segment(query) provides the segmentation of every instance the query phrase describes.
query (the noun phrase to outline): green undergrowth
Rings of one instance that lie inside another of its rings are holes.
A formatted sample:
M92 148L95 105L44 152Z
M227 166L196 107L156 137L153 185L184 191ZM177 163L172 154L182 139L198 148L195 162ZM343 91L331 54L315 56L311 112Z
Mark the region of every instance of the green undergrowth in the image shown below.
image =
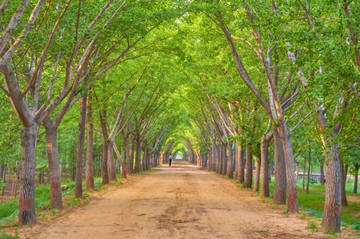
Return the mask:
M325 186L323 186L319 183L312 181L309 186L309 194L308 194L302 190L302 179L299 179L297 183L298 198L300 209L307 212L307 215L317 218L322 218L323 214L325 198ZM353 194L352 192L347 191L347 196L357 196L359 200L355 201L348 201L348 207L342 207L341 212L342 226L347 226L360 231L360 217L356 215L360 215L360 195ZM270 185L270 191L271 197L273 194L274 187L273 185L273 179ZM351 187L347 187L347 189L351 190Z
M298 179L297 184L298 198L300 209L307 212L301 216L301 219L305 219L306 216L309 216L317 218L322 218L323 214L325 198L325 186L323 186L319 183L315 181L310 181L309 188L309 194L308 194L302 190L302 179ZM360 231L360 195L352 193L353 186L353 182L349 181L346 188L348 197L350 196L357 197L357 200L348 200L348 206L341 209L341 221L342 226L347 226ZM262 202L267 203L272 203L272 199L274 190L274 180L273 176L269 188L270 198L262 198ZM244 188L243 184L238 186L241 188ZM275 207L278 206L275 204L271 204Z
M18 209L19 203L18 199L0 203L0 227L15 225L17 224ZM50 184L40 184L35 190L35 205L38 216L43 216L42 211L46 210L50 210ZM76 199L69 195L73 195L75 190L75 182L64 182L62 185L63 189L62 194L63 197L70 197L70 199L66 202L66 206L82 205L87 203L80 200L82 199ZM94 178L94 185L96 190L101 190L103 186L101 178ZM89 195L85 190L85 180L83 183L83 197L88 197ZM59 211L55 209L51 209L51 213L54 217ZM123 182L117 182L113 185L121 185ZM2 238L0 233L0 239Z

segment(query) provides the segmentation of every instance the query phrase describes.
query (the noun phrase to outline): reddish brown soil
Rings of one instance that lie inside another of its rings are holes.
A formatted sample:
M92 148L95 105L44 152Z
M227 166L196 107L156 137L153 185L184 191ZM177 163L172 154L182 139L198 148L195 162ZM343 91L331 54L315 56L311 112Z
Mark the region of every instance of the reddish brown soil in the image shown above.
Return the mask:
M83 239L122 238L215 238L326 238L322 232L315 232L305 229L308 225L308 219L300 220L301 214L289 215L283 213L285 207L275 206L268 203L263 203L260 198L253 193L240 188L232 181L215 174L200 169L185 162L175 161L172 167L161 166L148 173L133 176L123 186L111 191L99 200L93 200L89 205L77 209L51 222L20 230L20 238L49 238L53 239L70 238ZM346 238L346 234L340 236Z

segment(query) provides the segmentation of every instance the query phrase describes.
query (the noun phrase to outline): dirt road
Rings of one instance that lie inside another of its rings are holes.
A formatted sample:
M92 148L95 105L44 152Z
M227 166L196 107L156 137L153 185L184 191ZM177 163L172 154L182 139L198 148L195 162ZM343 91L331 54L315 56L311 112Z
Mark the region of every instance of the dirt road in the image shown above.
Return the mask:
M240 189L233 182L218 175L206 171L182 161L175 161L172 167L161 166L148 173L134 176L125 184L102 198L92 202L87 206L78 209L61 218L54 223L33 228L40 232L35 238L45 238L58 239L67 238L71 239L134 238L248 238L320 238L321 234L311 234L310 230L304 229L308 224L307 220L300 220L298 215L284 215L282 208L272 206L263 202L251 192Z

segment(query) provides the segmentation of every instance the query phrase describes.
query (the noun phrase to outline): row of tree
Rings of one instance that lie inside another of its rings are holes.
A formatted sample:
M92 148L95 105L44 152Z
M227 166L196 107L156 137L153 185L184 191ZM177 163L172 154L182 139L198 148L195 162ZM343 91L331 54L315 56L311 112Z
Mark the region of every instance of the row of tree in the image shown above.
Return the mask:
M340 231L341 202L345 206L345 187L347 166L357 175L359 167L359 77L360 61L358 41L358 11L360 7L358 1L310 1L306 0L260 1L122 1L108 0L84 2L38 0L36 4L27 0L4 1L0 8L0 24L2 35L0 42L0 68L3 78L0 113L6 129L0 135L2 165L6 162L14 168L16 155L22 154L19 224L35 223L34 193L36 166L45 165L49 173L52 207L61 208L61 179L72 161L75 170L76 196L82 195L82 175L85 170L86 188L93 188L93 163L99 166L104 184L116 179L116 173L120 168L123 176L145 170L161 161L166 163L170 152L180 153L188 160L230 177L234 177L245 186L260 190L262 196L269 197L269 180L272 170L275 176L273 201L279 204L288 203L289 212L299 211L296 183L296 167L306 156L309 170L311 165L319 165L326 181L326 196L322 226L327 230ZM255 181L253 184L253 162L255 162ZM316 160L311 160L307 153L311 151ZM16 143L20 137L21 147ZM44 154L46 144L47 158Z
M35 2L30 0L12 1L5 0L0 7L0 24L2 35L0 42L0 69L4 82L0 86L2 90L2 119L10 126L2 139L4 145L2 171L11 160L6 153L16 147L16 139L20 138L22 163L12 170L20 173L19 225L36 223L34 192L35 186L36 161L45 164L49 174L50 194L50 204L52 208L62 209L61 180L61 167L65 168L70 159L61 161L59 151L65 158L71 144L76 141L68 139L77 135L77 147L72 158L76 157L75 190L75 197L81 197L83 172L85 171L87 189L93 189L93 139L96 134L102 143L101 171L103 184L116 180L116 172L114 152L121 167L123 177L132 172L139 172L157 164L161 147L176 119L175 114L169 114L167 110L174 102L168 101L175 84L164 80L174 70L161 66L162 51L156 48L158 43L164 40L162 34L147 36L163 22L173 16L173 6L171 2L156 5L146 1L121 1L111 0L87 2L66 0L54 1L40 0ZM44 163L44 155L36 157L37 151L44 152L43 148L36 147L38 143L46 146L46 150L48 163ZM78 132L73 131L79 121ZM65 126L61 126L64 119L68 120ZM119 150L116 140L122 142ZM83 158L87 158L84 171ZM15 116L9 109L11 104ZM62 138L62 133L70 132ZM70 140L65 144L63 138ZM14 136L21 131L20 137ZM64 143L65 149L59 149ZM5 120L8 115L12 117Z
M359 3L354 1L216 1L210 5L207 1L197 1L191 8L204 14L200 16L189 16L186 20L180 20L178 24L190 26L193 31L187 47L190 53L186 63L187 75L194 85L197 96L189 105L195 139L187 142L188 151L192 153L189 160L198 163L228 177L233 177L233 170L237 181L251 188L253 176L253 160L256 165L254 191L260 190L262 196L269 197L269 155L274 157L274 172L275 180L273 201L278 204L288 203L288 212L299 212L296 182L296 166L299 162L299 155L312 151L306 150L310 144L316 154L326 186L326 196L322 224L324 229L340 232L341 206L346 206L345 184L349 165L357 180L359 165L359 92L358 88L360 63L358 40L358 17ZM310 154L307 162L311 164ZM247 173L244 179L244 167Z

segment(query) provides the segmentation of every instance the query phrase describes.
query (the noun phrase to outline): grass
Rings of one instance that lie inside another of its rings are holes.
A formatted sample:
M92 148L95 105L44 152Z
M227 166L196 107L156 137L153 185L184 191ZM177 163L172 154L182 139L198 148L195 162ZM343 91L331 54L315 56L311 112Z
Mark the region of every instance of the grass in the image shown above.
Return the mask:
M17 224L17 217L18 213L19 201L17 200L11 200L9 201L0 203L0 226L8 226ZM39 211L43 210L47 210L51 209L50 206L50 184L40 184L35 190L35 206L37 210L37 215L43 216ZM67 189L62 192L63 197L73 194L75 190L75 182L69 182L61 184L67 186ZM67 201L66 205L68 206L79 205L83 205L87 204L79 199L72 198ZM94 178L94 185L96 190L102 190L102 182L101 178ZM85 186L83 181L83 197L88 197L89 195L85 190ZM52 209L51 211L51 215L54 216L60 211ZM121 185L123 182L117 182L116 185ZM4 236L0 233L0 239Z
M309 194L308 194L302 190L302 179L298 179L297 184L298 198L300 209L307 212L307 214L301 216L301 219L305 219L307 215L318 218L320 218L323 216L323 212L325 199L325 187L315 181L310 181L309 190ZM356 216L360 214L360 195L352 193L354 180L348 180L346 190L347 196L354 196L359 198L355 201L348 201L348 206L341 209L341 214L342 226L348 226L359 231L360 231L360 216ZM274 180L273 176L271 182L269 186L270 198L262 198L262 202L272 202L273 193L274 189ZM239 185L239 187L243 187L243 185Z
M325 198L325 186L323 186L319 183L315 182L311 182L309 189L309 194L302 191L302 179L299 179L297 183L299 205L301 209L308 212L307 214L314 217L319 218L323 217L323 213ZM360 195L352 193L352 185L351 180L347 185L347 196L358 196L359 200L355 202L354 201L348 202L348 207L342 207L341 212L342 225L352 227L353 229L360 230L360 217L355 214L360 215L360 199ZM270 195L272 198L274 187L273 180L269 187L270 191ZM305 219L306 215L302 215L300 219Z

